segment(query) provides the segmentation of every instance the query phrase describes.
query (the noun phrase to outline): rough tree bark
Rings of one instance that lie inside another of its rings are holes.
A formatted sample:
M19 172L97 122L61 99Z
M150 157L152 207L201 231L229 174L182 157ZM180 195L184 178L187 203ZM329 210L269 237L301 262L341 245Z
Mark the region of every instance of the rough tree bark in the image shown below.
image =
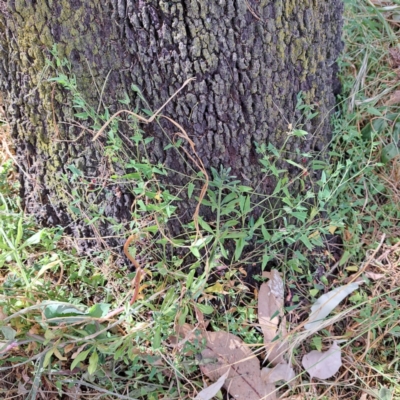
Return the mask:
M0 87L6 99L18 161L21 168L22 195L27 209L46 224L67 226L78 237L93 236L92 228L83 221L72 217L70 209L71 198L61 180L61 175L70 173L66 166L72 164L78 167L87 178L103 177L110 164L105 164L101 141L91 142L92 136L74 124L66 123L72 119L71 95L46 80L51 74L46 63L49 49L56 43L60 56L70 59L83 98L96 108L100 100L114 112L122 107L118 100L128 95L139 108L147 108L130 88L132 84L138 85L153 111L159 107L191 76L197 79L171 101L163 112L185 128L206 168L224 166L248 185L258 185L261 192L270 193L274 188L274 182L263 179L254 144L271 142L278 148L284 142L289 123L301 120L301 112L295 109L297 93L303 92L306 103L317 104L318 116L303 127L311 134L305 139L291 138L286 147L287 153L321 151L330 140L329 116L335 104L334 93L338 90L336 60L341 49L342 0L20 0L0 1L1 18L0 25L1 42ZM134 198L127 188L105 180L103 192L92 201L103 209L104 216L122 224L130 220L130 206ZM174 149L164 150L169 140L157 124L143 127L146 135L154 136L155 140L150 144L152 160L189 176L193 174L193 170L177 156ZM100 235L110 235L110 225L106 222L98 226ZM183 174L169 176L171 182L178 184ZM171 136L174 131L167 123L162 127ZM289 174L297 172L293 166L286 164Z

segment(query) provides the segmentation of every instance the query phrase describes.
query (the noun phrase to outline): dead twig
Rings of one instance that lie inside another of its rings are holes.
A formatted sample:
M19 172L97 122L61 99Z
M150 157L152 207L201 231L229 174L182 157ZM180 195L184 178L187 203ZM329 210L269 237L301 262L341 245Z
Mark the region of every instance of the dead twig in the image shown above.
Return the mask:
M97 133L92 140L93 141L97 140L99 136L103 134L104 131L112 121L122 113L126 113L135 117L141 122L148 124L154 121L154 120L173 98L188 84L192 81L196 79L192 77L186 80L182 86L160 107L152 116L147 119L129 110L120 110L113 115L101 128Z

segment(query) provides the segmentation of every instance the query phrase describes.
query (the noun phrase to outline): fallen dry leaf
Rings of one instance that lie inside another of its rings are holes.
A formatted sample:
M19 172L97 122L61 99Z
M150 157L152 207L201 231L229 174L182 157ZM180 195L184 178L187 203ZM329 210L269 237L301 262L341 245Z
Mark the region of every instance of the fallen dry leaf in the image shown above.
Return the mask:
M321 329L323 323L323 319L330 314L333 309L347 296L359 287L359 284L355 282L342 286L338 287L323 295L315 302L311 308L311 313L309 317L308 323L304 326L305 330L313 330L314 333Z
M276 400L275 390L275 386L271 384L267 384L262 381L259 361L257 358L241 339L232 334L219 331L221 332L206 332L204 335L207 343L206 348L201 352L203 363L200 367L202 372L213 381L217 381L222 376L229 370L228 377L223 386L235 400L272 400Z
M295 374L293 368L289 364L285 363L286 364L278 364L272 368L268 368L266 367L261 370L261 376L262 380L266 383L270 383L274 384L280 381L288 382L289 384L295 379Z
M76 344L71 343L69 344L67 344L64 348L64 353L66 354L70 352L74 349L75 345Z
M346 241L350 241L353 235L352 236L351 232L346 229L345 229L343 233L343 239Z
M392 93L389 99L389 100L386 101L385 105L388 106L395 105L400 103L400 90L397 90L393 93Z
M258 318L264 337L264 342L268 355L269 361L274 365L281 363L286 363L283 355L287 352L288 348L287 342L283 340L286 336L286 320L283 315L284 297L284 288L283 281L277 270L271 270L270 275L270 279L267 283L263 283L260 288L258 299ZM280 335L280 339L272 340Z
M198 328L202 331L205 331L210 321L206 321L204 318L204 315L197 306L193 305L196 314L197 324Z
M396 68L396 67L400 66L400 50L397 47L389 49L389 53L391 57L391 61L392 67Z
M379 274L367 271L366 273L365 271L365 275L370 279L374 280L378 280L383 278L386 276L383 274Z
M379 280L385 277L385 274L380 274L372 272L366 271L365 273L364 271L364 276L374 281ZM348 283L352 281L357 284L360 285L364 284L367 282L366 281L363 277L359 277L355 280L353 280L353 278L351 275L345 279L344 280L345 283Z
M337 373L342 364L341 359L341 350L336 341L334 341L330 349L325 352L321 352L314 350L304 356L302 360L302 364L303 366L309 374L311 379L314 377L321 379L328 379Z
M221 389L225 382L229 374L230 369L228 369L225 374L222 375L216 382L209 386L205 388L198 393L194 400L211 400L218 392Z

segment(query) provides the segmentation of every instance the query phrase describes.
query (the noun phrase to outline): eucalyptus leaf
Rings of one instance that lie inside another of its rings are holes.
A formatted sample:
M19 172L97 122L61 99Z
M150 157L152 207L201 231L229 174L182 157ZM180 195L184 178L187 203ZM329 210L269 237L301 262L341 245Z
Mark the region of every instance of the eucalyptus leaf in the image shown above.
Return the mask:
M336 341L335 341L327 352L322 352L314 350L303 356L302 363L303 366L309 374L311 378L315 377L321 379L328 379L337 373L342 364L341 357L341 350Z
M350 284L343 286L338 287L335 289L321 296L314 304L311 308L311 313L308 322L304 328L307 330L312 330L315 332L319 330L323 322L324 318L330 314L337 306L342 300L354 291L358 289L359 285L358 283L350 283Z

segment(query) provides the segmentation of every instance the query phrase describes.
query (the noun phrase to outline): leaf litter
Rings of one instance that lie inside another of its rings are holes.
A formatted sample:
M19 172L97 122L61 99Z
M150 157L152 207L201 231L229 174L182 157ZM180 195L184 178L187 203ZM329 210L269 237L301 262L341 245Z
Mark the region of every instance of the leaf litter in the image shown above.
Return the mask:
M261 399L270 400L276 399L275 390L275 386L271 384L265 384L261 378L260 362L250 349L241 339L230 333L219 331L221 332L206 332L205 337L207 341L206 348L201 352L203 363L200 367L201 371L213 381L216 381L228 371L228 376L223 385L228 392L237 400L257 400Z
M336 341L334 341L332 345L328 351L322 352L314 350L305 355L302 360L302 364L310 376L311 380L314 377L321 379L328 379L337 373L342 364L341 359L341 350Z
M283 364L278 364L272 368L266 367L261 370L261 379L266 383L273 383L275 384L281 382L279 381L287 382L292 385L295 375L293 368L287 363Z
M201 353L202 359L200 367L202 373L215 383L207 387L198 393L197 400L208 400L215 396L222 387L236 400L272 400L277 399L277 391L276 386L287 383L293 385L296 376L290 360L286 319L284 315L284 283L278 271L272 270L268 275L269 280L261 285L258 298L258 311L259 323L264 336L264 342L270 367L260 368L260 362L258 358L243 340L232 334L224 331L212 332L206 331L205 324L200 324L201 336L205 339L206 347ZM337 373L342 364L341 359L341 350L336 341L327 352L321 352L314 350L305 355L302 360L302 365L309 374L311 378L328 379ZM322 327L323 319L347 296L358 288L358 284L354 282L347 285L339 287L321 296L311 308L311 314L308 321L304 328L314 333ZM192 341L194 328L185 323L185 328L180 332L181 336L184 330L184 339L179 342Z
M262 284L259 291L258 306L258 318L264 337L264 342L268 355L269 361L274 365L281 363L285 363L284 355L287 353L288 347L287 343L285 339L287 335L286 326L286 319L283 313L284 301L284 286L283 281L277 270L272 270L270 274L270 278L268 282Z
M209 400L213 398L217 394L224 384L229 374L230 370L229 368L216 382L205 388L200 392L198 394L195 398L194 400Z

